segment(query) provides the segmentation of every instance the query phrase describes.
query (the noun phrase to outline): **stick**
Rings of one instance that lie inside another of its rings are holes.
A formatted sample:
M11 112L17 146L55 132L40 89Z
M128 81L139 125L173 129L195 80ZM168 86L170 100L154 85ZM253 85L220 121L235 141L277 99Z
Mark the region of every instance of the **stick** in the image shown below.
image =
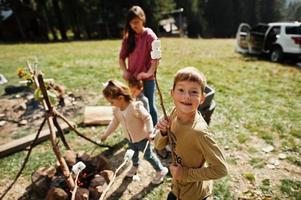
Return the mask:
M67 150L71 150L71 148L69 144L67 142L62 129L57 120L57 118L55 115L53 118L53 123L57 130L62 141L64 145Z
M60 167L66 180L67 184L70 189L74 188L74 181L72 177L71 175L70 177L70 172L67 164L65 160L61 154L58 144L56 141L56 135L54 131L54 127L53 120L54 117L53 108L50 102L47 92L44 82L42 74L38 74L37 78L39 86L43 96L43 102L45 102L46 106L45 105L44 109L49 112L51 116L47 119L47 123L49 128L51 137L50 137L54 153L55 153L57 159L60 164Z
M78 187L77 183L79 175L79 172L76 176L75 182L75 186L72 192L72 195L71 200L74 200L76 195L76 192Z
M144 155L149 144L149 140L148 140L143 151L143 155Z
M114 173L114 174L110 182L104 191L99 199L99 200L103 200L104 199L106 194L109 190L111 186L112 186L114 181L115 181L116 176L120 169L126 164L129 159L125 159L122 164L118 167Z
M67 123L67 124L70 128L72 130L79 136L96 145L101 146L99 147L104 147L113 148L112 146L104 144L99 144L96 142L87 137L82 134L73 126L71 124L65 117L55 110L54 109L54 113L60 118Z
M163 98L157 79L157 70L155 70L154 75L155 79L155 83L157 88L160 101L160 103L164 116L165 119L168 120L168 118L164 104L163 99ZM175 143L171 133L170 128L169 128L167 132L169 145L170 145L171 149L172 160L175 161L175 157L174 146Z

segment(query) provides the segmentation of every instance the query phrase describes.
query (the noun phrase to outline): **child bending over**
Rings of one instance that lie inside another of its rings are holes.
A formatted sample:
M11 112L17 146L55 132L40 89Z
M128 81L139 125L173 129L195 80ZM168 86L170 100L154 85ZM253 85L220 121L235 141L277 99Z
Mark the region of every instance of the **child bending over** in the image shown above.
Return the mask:
M171 112L168 119L161 119L156 126L160 131L155 138L155 148L162 149L169 143L168 139L172 138L172 149L174 156L173 162L169 167L173 180L172 190L168 195L167 200L200 200L205 199L212 194L212 180L221 178L227 174L227 165L223 153L213 139L212 134L208 129L207 124L198 111L198 107L204 100L204 89L206 84L206 80L204 75L194 67L187 67L178 71L174 79L173 87L171 91L171 96L175 106ZM167 136L168 128L172 137Z
M152 138L153 127L151 115L149 113L144 107L142 103L138 101L136 102L132 99L129 88L125 85L118 81L110 80L108 82L103 90L103 94L107 101L110 102L113 107L113 118L104 133L101 134L101 140L105 141L108 136L121 124L124 134L128 142L128 147L135 152L132 158L133 165L126 176L130 177L134 176L138 170L139 162L139 151L143 151L146 146L144 157L153 167L157 171L156 175L152 181L153 184L160 184L168 172L167 168L162 166L161 162L153 152L149 142L147 146L147 140Z
M149 104L149 102L146 96L144 95L143 90L143 84L142 80L137 80L136 78L132 77L128 79L128 85L130 89L132 96L136 101L141 101L148 112L150 111Z

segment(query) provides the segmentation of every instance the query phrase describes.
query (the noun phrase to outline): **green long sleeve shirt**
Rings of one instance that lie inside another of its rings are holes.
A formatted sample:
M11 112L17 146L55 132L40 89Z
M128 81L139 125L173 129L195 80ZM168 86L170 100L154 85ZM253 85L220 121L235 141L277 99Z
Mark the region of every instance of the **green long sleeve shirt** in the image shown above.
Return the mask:
M196 114L194 121L189 124L182 124L177 118L175 108L170 115L171 125L171 131L175 139L174 152L177 163L182 165L183 169L183 180L173 181L172 192L181 200L199 200L209 196L212 192L212 180L220 178L227 175L227 167L224 155L216 143L212 138L212 134L210 132L206 123L200 114ZM162 149L169 143L167 136L162 136L159 132L155 138L155 148Z

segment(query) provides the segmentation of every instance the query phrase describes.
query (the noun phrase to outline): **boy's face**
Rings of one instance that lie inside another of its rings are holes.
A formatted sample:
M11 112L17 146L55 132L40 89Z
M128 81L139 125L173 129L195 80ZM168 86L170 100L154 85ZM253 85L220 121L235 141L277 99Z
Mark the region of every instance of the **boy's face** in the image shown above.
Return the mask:
M131 87L130 90L132 96L136 98L138 95L139 97L139 93L140 94L142 90L137 88L138 87Z
M171 95L173 99L175 105L178 112L186 113L186 114L195 112L204 99L204 96L201 90L201 86L196 82L186 81L180 81L176 83L175 88L171 91Z

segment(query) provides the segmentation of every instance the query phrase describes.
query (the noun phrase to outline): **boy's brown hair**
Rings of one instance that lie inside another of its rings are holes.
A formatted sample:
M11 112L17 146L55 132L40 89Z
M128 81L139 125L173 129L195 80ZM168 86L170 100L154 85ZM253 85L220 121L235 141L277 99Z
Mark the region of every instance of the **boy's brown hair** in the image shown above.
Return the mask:
M201 87L202 94L203 92L204 94L206 83L206 78L204 74L194 67L185 67L185 68L178 70L175 76L173 86L173 90L174 90L177 83L181 81L189 81L198 83Z
M135 87L136 88L140 90L143 89L143 81L141 80L139 80L134 77L130 77L128 80L128 86L131 88Z
M133 100L131 96L130 89L124 84L118 81L114 80L109 80L108 82L104 84L104 88L102 92L103 92L104 97L109 98L115 99L119 97L119 96L123 96L125 100L125 101L129 102Z

